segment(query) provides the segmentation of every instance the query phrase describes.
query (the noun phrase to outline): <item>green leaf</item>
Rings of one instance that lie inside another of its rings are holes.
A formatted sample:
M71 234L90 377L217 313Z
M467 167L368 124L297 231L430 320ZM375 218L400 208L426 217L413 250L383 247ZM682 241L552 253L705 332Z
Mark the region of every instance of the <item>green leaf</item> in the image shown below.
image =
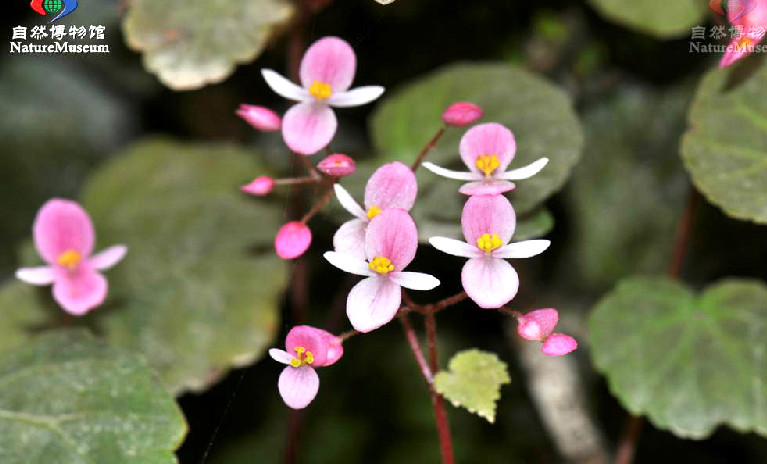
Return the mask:
M683 138L682 154L685 165L695 185L709 201L718 206L727 214L736 218L767 224L767 88L764 84L767 79L767 60L756 73L736 88L725 90L730 74L730 69L710 71L702 80L689 115L690 128Z
M199 88L207 84L221 82L232 73L236 65L252 61L260 54L269 38L292 17L293 11L291 4L283 0L251 0L247 1L229 0L188 0L182 3L160 2L153 0L132 0L123 23L123 30L128 45L135 50L144 53L144 65L167 86L175 90L186 90Z
M481 351L476 349L470 349L458 353L449 361L449 370L438 372L434 379L434 386L437 392L446 398L456 407L463 407L469 411L482 417L492 423L495 419L496 403L500 396L500 389L502 385L510 382L506 365L495 354Z
M626 27L660 38L669 38L680 37L691 32L691 27L705 23L706 3L696 0L677 0L670 2L663 0L634 0L630 2L619 0L589 0L590 4L603 16Z
M0 353L4 352L29 339L30 336L50 325L52 319L52 313L37 299L40 289L17 280L11 280L0 286L0 316L3 320L0 324Z
M706 438L718 424L727 424L740 431L753 431L767 436L767 288L762 282L732 279L713 285L698 295L679 283L663 278L635 277L623 281L599 303L590 318L592 352L596 367L606 375L612 391L633 414L646 414L655 426L688 438Z
M96 340L85 331L78 330L46 334L24 346L0 356L0 461L4 464L171 464L177 462L173 452L180 444L186 432L186 425L181 411L156 379L146 362L136 356L111 347Z
M532 211L564 185L580 155L583 139L580 125L567 95L544 79L516 66L492 63L476 64L456 64L445 67L412 82L386 96L371 120L371 130L375 147L380 155L376 160L380 163L396 160L411 164L420 150L441 127L441 114L452 103L462 100L471 101L484 109L485 115L481 122L499 122L510 128L515 135L517 146L516 157L509 168L522 166L543 157L550 158L549 164L533 178L517 182L517 188L509 195L519 216ZM454 204L462 204L458 190L461 181L447 180L421 168L418 173L419 187L425 196L431 188L443 189L450 194L442 199L442 205L428 214L452 214L455 209ZM446 167L466 170L458 154L459 140L465 131L460 128L450 128L427 159ZM447 200L452 202L450 207L443 206Z

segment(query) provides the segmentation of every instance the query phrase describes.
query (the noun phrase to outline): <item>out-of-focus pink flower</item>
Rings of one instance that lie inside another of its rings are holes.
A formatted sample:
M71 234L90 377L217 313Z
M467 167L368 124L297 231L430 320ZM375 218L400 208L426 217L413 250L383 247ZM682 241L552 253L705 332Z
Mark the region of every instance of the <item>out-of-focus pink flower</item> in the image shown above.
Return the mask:
M473 123L482 117L484 113L482 109L473 103L467 102L457 102L448 107L442 115L442 119L445 124L453 126L465 126Z
M574 338L564 334L552 334L553 331L558 321L558 310L551 308L546 308L532 311L526 314L517 317L518 324L517 331L522 338L533 341L539 341L543 342L541 350L546 356L559 356L567 354L573 351L577 348L577 343Z
M263 196L268 194L272 191L276 184L275 180L268 176L259 176L251 182L245 186L241 187L241 191L250 194L258 196Z
M509 243L515 229L516 221L514 210L508 200L501 195L486 195L470 197L464 207L462 214L462 229L466 242L444 237L432 237L429 241L435 248L452 255L469 258L462 270L461 277L463 286L469 297L481 308L500 308L514 298L518 291L519 281L517 273L505 259L510 258L527 258L538 255L550 246L550 240L532 240Z
M565 355L577 349L577 342L573 337L563 334L556 333L549 336L542 345L541 350L546 356L560 356Z
M348 90L353 80L356 69L356 57L350 45L342 39L335 37L325 37L313 43L303 56L300 68L301 87L274 71L267 69L262 70L263 76L270 87L278 94L288 99L300 102L288 110L284 116L282 128L283 138L290 149L299 154L311 155L328 145L334 136L337 126L337 120L331 107L349 107L362 105L375 100L384 92L384 88L379 86L366 86Z
M281 118L273 111L264 107L245 104L241 104L236 113L239 116L254 128L261 131L270 132L278 131L281 126Z
M470 172L459 172L446 169L429 162L424 162L422 166L438 175L452 179L469 181L458 190L465 195L491 195L498 194L512 190L516 185L508 181L526 179L533 176L546 166L548 159L543 157L526 166L509 171L505 170L515 156L516 146L515 140L511 131L499 123L485 123L473 127L466 132L460 141L460 155Z
M327 175L335 177L344 177L353 174L356 170L356 164L349 156L342 154L332 154L327 157L318 163L317 168L322 172Z
M338 252L327 252L323 255L331 264L346 272L367 277L352 288L347 299L347 315L354 328L361 332L369 332L384 325L394 318L401 303L401 287L416 290L430 290L439 285L439 281L431 275L415 272L402 271L414 258L418 242L417 227L407 212L401 209L394 208L383 211L371 220L365 236L365 258Z
M275 360L286 365L279 377L278 385L279 393L288 407L295 409L303 409L316 397L319 387L319 378L314 368L332 365L342 357L343 349L341 339L326 331L309 326L303 325L291 328L286 338L286 351L274 348L269 350L270 356Z
M312 239L312 235L308 226L301 222L290 222L283 225L278 232L276 237L275 244L276 251L279 257L283 259L294 259L300 256L309 248Z
M763 40L767 26L767 0L730 0L727 5L728 19L733 26L741 28L742 35L733 39L728 46L726 51L721 60L719 66L723 68L731 65L742 58L751 53L756 45Z
M382 211L391 208L398 208L408 211L413 207L417 194L418 187L415 175L409 167L400 162L393 162L384 165L377 169L366 183L364 209L358 204L345 189L338 184L334 186L337 198L342 206L356 218L342 224L335 234L333 240L335 251L355 256L361 259L365 259L365 235L368 223Z
M50 266L18 269L16 273L18 279L34 285L46 285L53 284L53 297L65 311L73 315L80 316L103 303L108 291L107 281L99 271L108 269L118 263L126 255L127 247L123 245L113 246L93 255L95 236L93 225L87 212L76 202L62 199L51 199L38 211L33 227L34 244L39 254Z

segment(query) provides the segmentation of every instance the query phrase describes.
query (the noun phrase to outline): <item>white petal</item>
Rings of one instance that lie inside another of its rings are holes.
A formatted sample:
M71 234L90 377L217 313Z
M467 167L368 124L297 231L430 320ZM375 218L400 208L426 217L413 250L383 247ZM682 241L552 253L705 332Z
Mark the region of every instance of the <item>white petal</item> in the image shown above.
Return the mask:
M124 245L115 245L91 256L89 259L90 264L96 269L101 270L105 270L110 268L119 262L126 255L128 248Z
M462 270L461 277L463 286L469 297L481 308L500 308L509 302L517 293L519 286L519 279L517 273L507 261L491 257L485 257L468 260Z
M541 158L526 166L501 173L496 178L507 180L518 180L530 178L542 170L547 164L549 160L548 158Z
M24 268L18 269L16 272L16 278L29 284L42 286L51 284L54 280L54 268L47 266L40 266L42 267Z
M394 318L401 304L401 287L392 279L386 276L376 276L364 279L354 286L347 297L347 315L353 327L360 332L367 333L384 325Z
M276 361L283 364L289 364L293 358L290 354L283 350L272 348L268 352L271 357Z
M436 287L440 284L439 280L433 276L428 274L417 272L392 272L390 275L392 280L403 287L413 290L430 290Z
M365 237L368 221L360 219L353 219L346 222L339 227L333 237L334 251L364 260L366 259L365 250Z
M325 253L323 255L327 261L336 267L346 272L353 274L365 276L371 276L376 275L374 271L370 270L366 261L351 255L331 251Z
M527 258L535 256L543 252L549 247L551 242L548 240L529 240L508 244L492 252L494 258Z
M302 409L309 405L316 396L320 385L319 378L315 370L309 366L305 365L298 368L294 368L290 366L286 367L279 376L278 383L278 388L279 392L287 406L293 409Z
M366 86L356 88L343 92L339 92L332 95L327 101L328 104L335 107L350 107L363 105L373 101L380 97L384 91L384 87L378 86Z
M298 101L307 101L310 97L307 91L303 88L295 84L286 78L274 71L269 69L262 69L262 74L267 84L274 92L287 99Z
M452 179L469 181L480 180L484 177L480 174L472 172L462 172L446 169L429 162L423 162L423 167L440 176Z
M463 241L444 237L432 237L428 240L430 244L439 250L445 253L456 256L468 258L475 258L483 256L483 252L476 247Z
M349 192L338 183L334 184L334 190L337 198L342 207L350 213L358 218L367 220L368 218L365 211L353 198Z

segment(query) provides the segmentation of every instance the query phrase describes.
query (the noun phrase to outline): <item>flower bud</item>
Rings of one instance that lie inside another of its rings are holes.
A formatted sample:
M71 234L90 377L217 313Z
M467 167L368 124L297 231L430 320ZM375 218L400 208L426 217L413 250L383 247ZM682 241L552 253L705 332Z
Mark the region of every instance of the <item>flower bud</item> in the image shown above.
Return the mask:
M356 170L356 164L349 156L342 154L333 154L320 161L317 167L320 171L327 175L335 177L340 177L347 176L354 173Z
M240 188L242 192L258 196L262 196L266 195L272 191L276 183L275 180L268 176L259 176L250 183Z
M473 103L467 102L457 102L448 107L442 115L442 119L445 124L453 126L466 126L476 121L482 117L484 113L482 109Z
M518 316L518 326L517 331L520 336L527 340L542 341L548 337L553 331L558 321L558 314L557 310L550 308L531 311L524 315Z
M294 259L302 255L309 247L311 242L312 236L310 229L304 224L300 222L290 222L283 225L278 232L276 237L275 244L276 251L279 257L283 259Z
M236 113L239 116L254 128L258 130L269 132L278 131L281 126L281 118L273 111L264 107L245 104L241 104Z
M547 337L541 348L542 354L549 356L560 356L565 355L575 350L578 346L576 340L568 335L556 333Z

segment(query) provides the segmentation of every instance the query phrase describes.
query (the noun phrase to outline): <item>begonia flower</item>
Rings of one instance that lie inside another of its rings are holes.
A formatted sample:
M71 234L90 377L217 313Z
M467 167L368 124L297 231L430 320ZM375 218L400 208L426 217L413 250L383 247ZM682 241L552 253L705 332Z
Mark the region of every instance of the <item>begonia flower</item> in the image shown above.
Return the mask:
M281 126L281 118L273 111L264 107L245 104L241 104L236 114L254 128L261 131L270 132L278 131Z
M346 155L336 153L338 154L331 154L318 163L317 167L319 171L327 175L335 177L344 177L353 174L356 170L356 165L353 159Z
M543 342L541 350L546 356L561 356L569 353L573 351L577 348L577 343L574 338L568 335L556 333L552 333L558 322L559 315L557 310L552 308L546 308L532 311L517 317L518 326L517 331L520 336L527 340Z
M518 274L505 259L512 258L527 258L538 255L550 246L550 240L532 240L510 243L516 224L515 213L509 201L501 195L484 195L470 197L463 208L461 222L465 242L445 237L433 237L428 240L435 248L452 255L469 258L463 267L461 275L462 284L469 297L481 308L500 308L511 300L517 294L519 283Z
M727 47L726 51L721 60L719 66L724 69L752 52L757 44L763 40L767 26L767 0L739 0L728 2L727 9L727 13L730 24L735 27L739 28L743 32L740 36L733 38Z
M382 326L394 318L401 304L401 287L416 290L430 290L439 285L439 281L431 275L417 272L405 272L404 269L414 258L418 243L417 229L415 223L406 211L396 208L383 211L375 216L369 223L365 237L365 257L337 252L327 252L323 255L331 264L346 272L367 277L352 287L347 299L347 315L355 330L366 333Z
M482 117L484 113L482 109L473 103L467 102L456 102L445 110L442 116L442 120L445 124L453 126L465 126L473 123Z
M268 176L259 176L245 186L241 187L241 191L253 195L258 196L262 196L266 195L272 191L276 185L276 181L272 178Z
M499 123L485 123L473 127L466 132L461 140L459 149L461 158L468 168L470 172L460 172L446 169L429 162L424 162L422 166L438 175L452 179L469 181L458 190L465 195L489 195L502 193L514 189L515 185L510 181L530 178L544 168L548 162L548 158L541 158L526 166L508 171L506 169L513 159L516 151L516 145L514 137L511 131Z
M319 377L314 369L331 365L338 361L343 356L343 349L341 339L326 331L309 326L303 325L294 327L289 332L285 340L286 351L274 348L269 350L270 356L275 360L286 365L279 377L278 384L278 390L283 400L289 408L298 409L305 408L316 397L319 387Z
M262 74L268 85L278 94L288 99L300 102L287 111L283 118L282 130L283 138L290 149L299 154L310 155L315 153L328 145L334 136L337 126L336 117L331 107L350 107L363 105L375 100L385 91L382 86L365 86L349 90L356 71L356 57L350 45L342 39L335 37L325 37L312 44L304 55L300 67L300 87L274 71L267 69L262 70Z
M408 211L413 207L416 199L418 187L415 175L409 167L400 162L394 162L383 165L370 176L365 189L364 210L339 183L334 186L336 195L341 205L356 218L342 224L335 234L333 240L335 251L352 255L364 259L365 255L365 235L369 222L381 212L390 208L398 208Z
M53 284L53 296L56 301L67 313L80 317L103 303L107 295L108 285L106 278L99 272L110 268L119 262L126 254L127 247L123 245L115 245L93 255L95 231L88 213L76 202L63 199L51 199L42 206L34 220L33 231L34 245L39 254L48 266L17 269L16 277L27 283L39 286Z
M300 257L309 247L311 243L312 237L311 231L307 225L301 222L295 221L284 224L279 230L275 239L275 246L277 254L280 258L288 260Z

